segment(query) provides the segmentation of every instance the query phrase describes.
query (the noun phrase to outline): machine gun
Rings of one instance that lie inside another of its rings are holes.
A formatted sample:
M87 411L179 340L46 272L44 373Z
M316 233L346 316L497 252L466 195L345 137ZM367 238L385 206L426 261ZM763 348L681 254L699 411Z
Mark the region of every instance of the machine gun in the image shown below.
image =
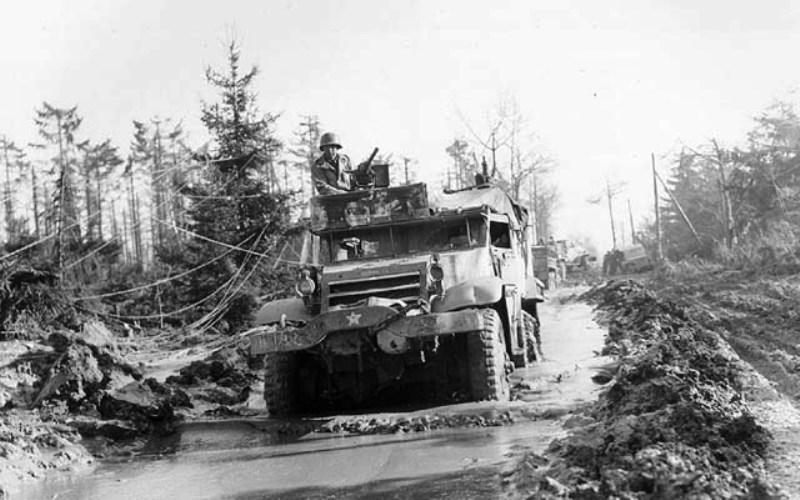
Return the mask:
M376 174L372 164L380 148L375 147L368 159L363 163L359 165L357 170L354 173L355 189L367 189L376 186Z

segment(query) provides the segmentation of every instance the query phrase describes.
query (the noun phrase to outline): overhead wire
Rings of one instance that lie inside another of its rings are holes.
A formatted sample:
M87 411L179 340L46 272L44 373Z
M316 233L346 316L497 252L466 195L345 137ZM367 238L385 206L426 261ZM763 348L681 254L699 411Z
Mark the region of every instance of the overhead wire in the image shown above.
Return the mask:
M244 253L254 255L256 256L269 257L268 255L250 250L244 249L201 235L198 233L179 227L173 223L168 222L153 218L154 221L172 228L176 230L190 235L198 239L224 247L234 249Z
M118 319L140 320L159 319L174 316L181 314L205 302L223 290L223 287L219 287L201 299L191 304L169 312L149 315L119 315L111 313L99 313L101 314ZM232 280L231 278L222 285L224 286Z
M128 289L100 294L76 297L75 300L88 300L111 297L139 291L166 283L181 278L207 266L223 258L233 252L235 249L228 249L223 253L190 269L174 275L159 279L154 282L134 287ZM243 244L253 236L251 235L241 242L240 245Z
M47 241L57 236L59 232L54 232L44 236L10 253L0 256L0 262L8 259L16 255ZM98 215L102 213L102 209L86 214L86 217L76 221L61 229L61 232L72 229L77 226L78 228L82 224L88 224L89 221ZM110 243L110 240L91 252L95 253ZM75 264L65 265L65 269L70 267Z
M80 257L75 261L64 266L64 269L69 269L84 261L108 246L120 237L115 235L101 245ZM173 198L169 198L151 208L156 211L165 205L174 201ZM133 225L130 229L137 229L141 227L144 221L142 220ZM234 179L231 179L218 189L221 190L227 187ZM178 188L179 189L188 185L188 181L184 181ZM196 204L199 206L206 200L202 200Z
M153 217L151 221L166 225L195 237L228 248L226 252L187 271L143 285L124 290L76 298L76 300L86 300L94 298L103 298L138 291L160 285L187 275L209 265L234 251L240 251L246 253L245 259L232 276L218 288L198 301L170 312L150 315L121 315L110 313L100 313L112 318L134 320L158 319L180 314L198 306L224 291L224 296L214 308L192 324L205 329L209 328L230 303L235 295L247 282L256 270L263 259L270 256L263 253L253 251L266 233L266 225L251 246L250 250L241 247L252 235L236 245L232 245L209 238ZM54 237L58 233L52 233L9 254L0 257L0 261L22 252ZM64 268L71 268L97 252L119 237L115 236L108 241ZM236 285L236 281L254 255L258 259L241 282ZM207 199L220 199L210 196L195 196L202 199L196 205L202 204ZM156 209L175 200L169 198L154 207ZM101 210L86 215L87 222L97 215ZM235 179L231 179L217 190L221 191ZM65 229L71 229L82 222L76 221ZM156 178L162 178L173 168L169 168ZM185 181L178 188L185 187L189 181ZM135 227L139 227L144 222L140 220Z
M228 291L216 306L212 310L196 321L189 325L191 328L199 330L203 332L210 328L220 315L225 312L235 296L244 286L257 269L265 255L261 254L251 268L247 274L233 290L233 281ZM237 277L245 267L247 261L252 258L249 253L235 274ZM261 232L253 245L254 248L266 233L266 226Z

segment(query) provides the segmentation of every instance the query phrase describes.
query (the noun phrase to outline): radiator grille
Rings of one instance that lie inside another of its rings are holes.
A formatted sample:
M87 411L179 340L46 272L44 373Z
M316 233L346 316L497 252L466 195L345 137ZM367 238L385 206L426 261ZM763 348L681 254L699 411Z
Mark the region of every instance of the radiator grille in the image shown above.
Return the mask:
M345 277L332 279L327 282L327 303L328 307L353 304L370 297L378 297L413 301L420 297L424 286L423 279L424 275L420 269L411 269L400 272L394 272L368 277Z

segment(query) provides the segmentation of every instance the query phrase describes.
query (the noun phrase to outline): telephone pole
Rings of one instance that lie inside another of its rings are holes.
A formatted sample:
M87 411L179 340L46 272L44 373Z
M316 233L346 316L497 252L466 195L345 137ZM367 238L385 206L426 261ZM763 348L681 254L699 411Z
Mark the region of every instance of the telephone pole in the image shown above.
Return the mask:
M629 198L628 197L627 203L629 219L631 236L631 243L634 244L636 243L636 238L634 222L632 214L631 203Z
M609 180L610 179L606 178L606 193L607 197L610 220L611 229L612 235L612 240L613 248L616 249L617 247L615 224L613 212L612 201L613 196Z
M661 225L659 203L658 184L655 163L654 153L651 153L651 160L653 180L654 202L655 219L656 229L656 257L658 261L663 260L663 252L661 230Z

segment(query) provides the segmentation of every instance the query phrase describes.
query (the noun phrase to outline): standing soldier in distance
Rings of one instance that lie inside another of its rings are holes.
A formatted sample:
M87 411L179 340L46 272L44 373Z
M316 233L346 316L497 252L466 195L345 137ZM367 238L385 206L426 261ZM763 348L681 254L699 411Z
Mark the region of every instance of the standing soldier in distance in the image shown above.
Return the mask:
M348 156L340 153L341 145L336 134L332 132L326 132L321 136L319 149L323 152L321 156L317 158L311 168L312 180L317 194L322 195L336 194L352 190L352 165Z

